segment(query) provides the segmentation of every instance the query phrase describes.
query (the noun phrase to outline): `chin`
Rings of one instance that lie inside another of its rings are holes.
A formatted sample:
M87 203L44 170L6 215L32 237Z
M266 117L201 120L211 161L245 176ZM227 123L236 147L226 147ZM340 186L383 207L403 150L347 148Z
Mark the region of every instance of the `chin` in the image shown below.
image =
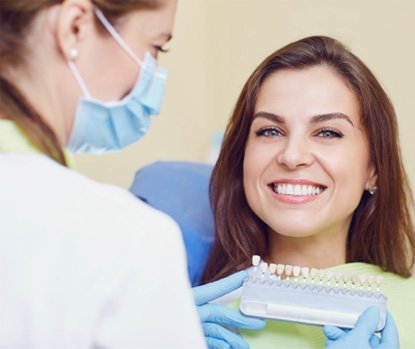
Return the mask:
M305 224L295 225L291 224L288 226L281 226L280 224L278 224L273 225L268 225L270 228L270 234L277 234L284 237L299 238L306 238L318 235L318 231L315 229L311 229L313 228L309 225L303 225Z
M308 231L297 230L295 231L283 231L279 230L281 231L274 231L270 232L273 234L277 234L283 237L290 238L308 238L316 235L318 234Z

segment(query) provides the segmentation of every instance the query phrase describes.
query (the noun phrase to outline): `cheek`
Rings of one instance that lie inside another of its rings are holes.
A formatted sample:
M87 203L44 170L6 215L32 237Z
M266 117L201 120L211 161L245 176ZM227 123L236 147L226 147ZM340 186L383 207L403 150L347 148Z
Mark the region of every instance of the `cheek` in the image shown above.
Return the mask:
M259 194L258 187L260 186L266 172L272 163L273 157L273 153L266 147L261 146L257 144L252 144L248 143L245 151L243 165L243 183L248 202L257 200L253 199Z
M246 149L245 149L243 165L244 173L244 181L249 182L255 180L263 170L267 163L267 158L264 152L257 146L253 144L248 143Z
M140 72L140 67L136 63L132 61L132 64L121 66L120 64L119 71L119 77L118 79L120 84L125 91L131 90L134 86L139 76Z
M357 147L354 149L347 149L339 153L332 154L328 153L320 157L321 162L334 183L336 190L352 199L353 196L356 200L359 200L363 192L370 174L368 162L369 162L367 153L365 148Z
M245 150L243 164L243 184L245 193L247 197L248 201L252 194L253 189L253 184L258 176L258 158L250 145L248 144Z

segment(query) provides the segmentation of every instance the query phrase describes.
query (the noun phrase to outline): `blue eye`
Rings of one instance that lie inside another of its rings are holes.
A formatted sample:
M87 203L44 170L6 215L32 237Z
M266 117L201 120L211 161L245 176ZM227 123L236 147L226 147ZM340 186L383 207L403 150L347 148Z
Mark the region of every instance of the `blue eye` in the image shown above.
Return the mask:
M316 135L319 137L324 138L342 138L343 136L343 134L339 131L331 129L323 129L319 131L318 131Z
M266 127L268 128L263 128L255 132L256 136L261 137L268 137L268 138L281 136L282 134L282 133L278 128L270 127Z

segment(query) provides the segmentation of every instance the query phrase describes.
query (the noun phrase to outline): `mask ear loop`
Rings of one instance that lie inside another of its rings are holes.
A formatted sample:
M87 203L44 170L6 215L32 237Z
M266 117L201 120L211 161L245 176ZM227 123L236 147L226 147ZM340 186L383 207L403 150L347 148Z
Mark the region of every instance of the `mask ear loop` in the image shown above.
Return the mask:
M72 60L68 60L67 63L75 78L85 98L91 98L91 95L82 78L81 77L79 72Z
M141 67L143 66L143 63L130 48L125 42L124 40L118 33L107 19L99 8L95 6L94 9L96 15L102 24L115 40L126 53Z

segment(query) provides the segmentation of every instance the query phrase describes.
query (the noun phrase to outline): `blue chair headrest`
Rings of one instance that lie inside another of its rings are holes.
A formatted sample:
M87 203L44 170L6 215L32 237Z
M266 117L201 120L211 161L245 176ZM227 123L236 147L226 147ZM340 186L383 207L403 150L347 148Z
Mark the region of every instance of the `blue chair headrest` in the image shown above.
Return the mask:
M210 207L208 189L212 166L207 164L189 162L163 161L148 165L138 170L130 190L133 194L155 208L171 216L178 224L182 230L183 238L187 253L189 279L194 287L198 285L205 267L210 250L214 240L214 218Z

